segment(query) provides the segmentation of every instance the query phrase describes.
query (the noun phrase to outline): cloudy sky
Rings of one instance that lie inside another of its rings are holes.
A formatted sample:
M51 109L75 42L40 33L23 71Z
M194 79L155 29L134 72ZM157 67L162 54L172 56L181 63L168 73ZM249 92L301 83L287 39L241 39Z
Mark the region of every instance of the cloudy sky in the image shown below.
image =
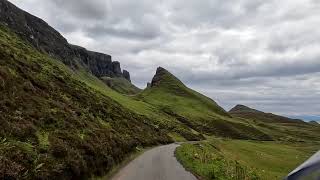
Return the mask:
M291 116L307 117L320 120L320 1L316 0L190 0L160 0L156 1L146 0L18 0L9 0L19 7L43 19L63 34L71 43L83 46L89 49L106 53L112 55L113 59L121 62L122 67L130 71L134 83L140 87L144 87L154 74L156 67L161 66L166 68L185 82L188 86L205 94L214 99L227 110L236 104L244 104L265 111Z

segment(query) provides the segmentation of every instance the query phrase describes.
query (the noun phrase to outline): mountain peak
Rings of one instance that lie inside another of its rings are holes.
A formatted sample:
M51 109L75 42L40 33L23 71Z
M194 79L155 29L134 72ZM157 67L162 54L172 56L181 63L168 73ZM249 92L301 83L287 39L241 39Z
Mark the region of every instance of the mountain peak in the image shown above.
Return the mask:
M164 72L168 72L166 69L160 66L159 66L156 71L156 75L158 73Z
M162 67L158 67L156 71L156 73L153 78L151 83L151 87L155 87L161 85L159 84L174 85L183 85L183 83L171 73L169 71Z
M177 100L180 99L180 107L186 106L186 109L192 107L193 110L197 108L200 111L206 110L213 113L221 115L230 117L230 115L213 100L189 88L181 81L171 73L167 70L162 67L158 67L154 76L151 83L145 91L140 94L145 99L150 99L153 103L156 98L161 102L166 102L161 105L165 104L175 106L178 104Z
M311 121L308 123L315 125L320 125L317 121Z
M239 104L234 107L229 111L230 113L243 112L258 112L260 111L251 108L244 105Z

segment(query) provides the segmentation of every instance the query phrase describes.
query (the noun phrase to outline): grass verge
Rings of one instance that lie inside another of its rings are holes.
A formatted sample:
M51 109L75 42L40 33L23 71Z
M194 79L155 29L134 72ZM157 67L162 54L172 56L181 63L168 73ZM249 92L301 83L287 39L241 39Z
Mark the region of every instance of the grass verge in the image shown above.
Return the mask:
M287 175L292 170L304 161L316 151L319 147L319 143L303 143L271 142L252 141L240 140L214 139L211 138L210 140L194 144L184 144L177 148L175 155L186 169L205 180L214 179L224 179L228 180L241 179L281 179Z

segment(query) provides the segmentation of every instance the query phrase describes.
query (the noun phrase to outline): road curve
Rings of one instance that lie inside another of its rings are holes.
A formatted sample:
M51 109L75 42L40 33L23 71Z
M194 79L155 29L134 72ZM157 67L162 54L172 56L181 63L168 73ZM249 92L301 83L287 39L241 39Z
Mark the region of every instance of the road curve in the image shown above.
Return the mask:
M117 173L111 180L197 180L197 178L189 172L187 172L177 160L174 156L174 150L180 145L173 144L157 147L146 152L131 162Z

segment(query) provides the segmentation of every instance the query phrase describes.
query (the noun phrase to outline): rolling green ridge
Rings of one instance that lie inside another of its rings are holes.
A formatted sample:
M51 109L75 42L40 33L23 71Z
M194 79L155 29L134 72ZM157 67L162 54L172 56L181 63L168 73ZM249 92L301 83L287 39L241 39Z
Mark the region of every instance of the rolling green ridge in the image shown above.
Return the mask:
M168 133L176 141L187 140L191 141L204 139L203 134L214 135L233 138L248 139L259 139L270 140L269 136L249 124L230 117L227 113L212 100L188 88L179 80L172 75L172 74L165 70L164 76L160 76L160 80L162 80L163 84L170 84L167 86L162 86L147 88L140 93L134 96L127 96L114 91L104 83L86 71L76 71L80 81L93 88L116 101L125 107L141 115L148 117L153 125L160 129L166 129ZM190 94L187 96L178 96L175 94ZM173 89L169 86L174 86L181 87Z
M273 114L260 111L241 105L237 105L235 108L231 109L229 113L235 118L241 121L246 122L252 125L256 128L266 133L271 136L274 140L287 141L292 141L296 142L301 141L320 141L320 126L304 122L301 120L297 120Z
M88 86L118 102L118 103L140 115L148 117L153 126L158 129L167 129L168 133L174 140L178 139L195 140L201 140L204 138L196 132L194 132L191 128L177 120L176 118L167 114L160 109L156 107L141 100L135 96L129 96L121 94L113 90L100 80L96 77L89 73L83 70L82 72L81 70L76 72L78 80L84 83Z
M258 121L268 123L285 123L294 124L307 125L307 123L301 120L293 119L277 115L271 113L267 113L250 108L243 105L237 105L229 111L230 114L234 116L248 119L252 119Z
M176 117L176 119L197 131L203 134L220 136L233 138L246 139L259 139L270 140L271 138L266 134L247 123L239 121L235 118L233 118L213 100L187 87L178 79L168 71L160 67L157 72L152 81L151 87L149 87L142 92L138 96L140 99L161 109L166 113L172 116Z

